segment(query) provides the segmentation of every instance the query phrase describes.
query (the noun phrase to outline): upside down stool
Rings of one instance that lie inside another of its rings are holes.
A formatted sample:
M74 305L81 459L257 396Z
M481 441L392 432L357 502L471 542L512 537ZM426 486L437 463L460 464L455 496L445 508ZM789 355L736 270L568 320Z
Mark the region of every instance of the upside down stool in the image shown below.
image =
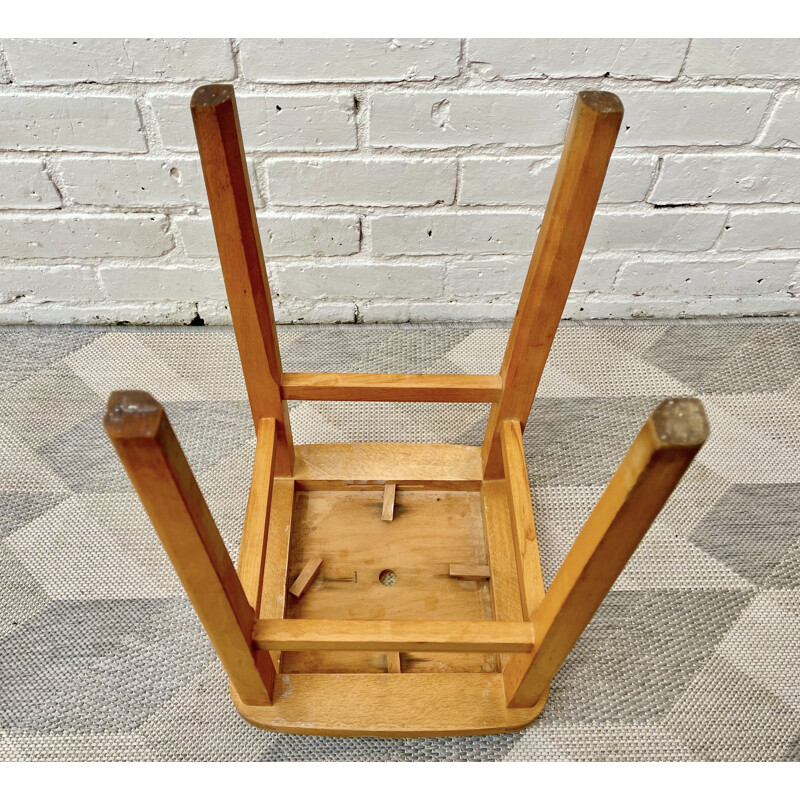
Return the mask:
M525 727L542 712L552 679L709 433L701 401L677 397L660 402L645 422L584 525L547 591L543 583L522 435L584 245L623 114L619 98L607 92L579 92L499 375L292 373L283 371L232 85L208 85L195 91L191 106L223 274L257 439L238 564L235 569L162 406L145 392L112 392L103 424L228 675L233 702L243 717L256 726L284 732L335 735L422 736L498 733ZM293 445L287 400L491 403L483 445L364 443Z

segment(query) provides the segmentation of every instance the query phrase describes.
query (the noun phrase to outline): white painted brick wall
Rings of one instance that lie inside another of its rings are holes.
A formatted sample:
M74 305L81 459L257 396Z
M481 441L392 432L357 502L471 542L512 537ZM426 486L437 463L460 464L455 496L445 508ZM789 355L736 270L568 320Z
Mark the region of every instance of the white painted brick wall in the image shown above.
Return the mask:
M460 205L546 205L560 159L524 156L463 158L459 199ZM612 156L601 196L600 203L632 203L644 201L653 179L657 164L658 156L643 153L637 154Z
M232 51L227 41L219 39L11 39L4 42L4 51L16 84L72 84L86 82L109 84L130 81L181 81L203 79L221 80L234 78L235 69Z
M405 157L389 157L365 158L347 157L332 159L270 159L264 169L264 181L270 205L279 206L426 206L442 203L451 204L455 196L457 180L457 161L453 159L425 159Z
M118 152L145 152L146 143L135 101L132 97L38 93L31 91L26 93L3 93L0 120L0 148L5 151L87 151L99 153Z
M545 39L536 40L516 39L474 39L468 41L468 58L483 77L515 79L528 78L543 78L598 77L645 78L649 80L671 80L677 78L687 50L688 39L617 39L609 38L594 40Z
M0 40L0 322L226 322L229 318L189 108L192 91L207 81L231 81L235 84L258 217L278 320L304 322L511 319L555 172L575 93L585 87L615 91L627 113L565 314L576 318L800 313L800 40L647 39L550 40L434 39L308 40L64 39L60 40Z
M0 161L0 209L52 209L61 207L61 199L52 179L47 173L42 159L11 159Z
M460 41L456 39L354 40L336 39L287 39L283 40L244 40L239 47L244 78L254 81L277 83L349 82L392 82L454 77L458 72Z

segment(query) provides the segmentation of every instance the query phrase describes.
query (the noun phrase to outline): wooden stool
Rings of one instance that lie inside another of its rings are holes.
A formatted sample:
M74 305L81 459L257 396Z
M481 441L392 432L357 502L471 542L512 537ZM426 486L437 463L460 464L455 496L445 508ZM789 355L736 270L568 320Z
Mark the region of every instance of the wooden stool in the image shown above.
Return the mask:
M701 401L690 398L667 399L653 410L583 527L547 592L543 584L522 435L587 235L623 114L619 98L606 92L581 92L577 97L560 162L499 375L448 375L289 373L282 371L273 313L232 85L209 85L196 90L191 105L222 268L257 437L255 460L238 564L235 569L162 407L147 393L127 391L110 395L104 425L230 678L233 701L244 718L255 725L284 732L335 735L415 736L484 734L526 727L544 708L550 682L709 433ZM291 400L490 402L491 410L482 447L391 443L293 445L287 403Z

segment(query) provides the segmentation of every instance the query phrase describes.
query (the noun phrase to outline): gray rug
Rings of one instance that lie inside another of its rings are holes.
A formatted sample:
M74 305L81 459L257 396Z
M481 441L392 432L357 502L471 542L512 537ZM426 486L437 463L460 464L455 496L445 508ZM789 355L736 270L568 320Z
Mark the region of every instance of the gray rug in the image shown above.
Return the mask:
M562 325L525 436L545 579L549 583L576 533L650 409L665 395L700 395L711 419L712 437L559 673L543 715L528 729L517 734L428 740L336 739L275 734L250 727L233 711L222 670L100 426L105 400L111 389L144 388L164 403L230 549L238 548L255 443L231 329L38 327L0 328L0 439L0 757L5 759L318 760L756 759L797 760L800 742L800 321L761 321ZM283 327L280 338L286 370L496 372L508 332L504 327L442 326ZM297 442L398 439L480 444L487 411L485 406L294 403L290 412Z

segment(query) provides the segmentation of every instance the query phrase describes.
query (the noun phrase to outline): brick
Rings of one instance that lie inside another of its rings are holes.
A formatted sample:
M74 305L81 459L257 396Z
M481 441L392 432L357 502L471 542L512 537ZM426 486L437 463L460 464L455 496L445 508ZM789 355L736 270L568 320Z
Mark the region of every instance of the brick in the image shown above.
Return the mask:
M240 44L240 56L244 75L248 80L289 83L340 81L344 82L429 80L435 77L444 78L457 75L460 44L459 39L244 39Z
M461 300L457 301L444 299L440 301L407 303L369 302L359 306L359 321L366 323L400 323L507 321L512 319L516 310L516 304L507 301L469 302Z
M748 143L754 139L771 96L769 90L737 88L703 88L699 89L620 91L619 94L625 108L625 113L617 144L623 146L693 145L723 145Z
M800 147L800 90L793 93L784 94L778 101L766 125L759 142L760 147L783 147L787 146Z
M358 218L353 216L271 215L264 214L258 216L262 245L265 257L292 256L329 256L348 255L358 252L360 245L360 227ZM185 217L177 219L176 223L182 237L187 255L194 257L218 257L212 226L210 217Z
M542 213L483 212L466 211L457 213L386 215L373 218L371 222L372 247L374 252L389 255L490 254L532 253ZM716 241L726 218L726 212L676 211L609 213L601 210L596 214L586 243L587 250L663 250L680 252L707 249Z
M348 264L321 266L312 264L287 266L280 269L276 278L281 298L318 299L328 299L339 300L348 298L359 299L369 298L428 299L442 294L443 267L439 265L392 264Z
M101 164L96 158L66 157L60 160L59 165L67 193L74 202L85 205L118 206L137 208L196 206L205 208L208 204L204 180L199 157L191 158L168 156L106 159ZM255 206L262 205L254 165L248 161L249 171Z
M498 321L511 322L516 312L517 304L509 301L479 302L472 303L466 302L451 302L442 302L413 303L408 305L408 321L413 323L428 322L465 322Z
M167 231L166 217L153 214L122 214L116 213L87 215L43 214L32 216L19 213L0 216L0 251L5 258L40 259L118 257L153 257L162 255L171 249L172 241Z
M459 91L441 92L424 91L379 94L374 97L371 108L370 143L377 147L403 146L411 148L441 148L482 144L495 144L540 146L557 144L563 141L568 117L574 102L574 94L564 92L477 92Z
M534 244L538 227L541 221L541 213L466 212L440 214L411 214L378 216L371 220L372 249L376 253L390 255L482 254L498 254L531 252Z
M59 164L66 191L75 203L90 205L141 207L187 205L194 204L207 205L205 188L199 158L129 158L105 159L68 157L62 158Z
M275 205L294 205L317 206L338 205L371 206L432 205L438 203L452 203L455 195L456 175L456 161L449 160L383 158L337 158L316 160L300 159L270 159L265 162L270 204Z
M285 303L279 302L275 308L276 321L280 324L304 324L351 323L357 322L357 309L355 302L349 302L324 303L316 302L307 303L299 302ZM309 413L309 403L298 408L298 414ZM293 419L297 418L293 414Z
M324 94L289 95L285 94L253 95L237 95L237 105L241 122L243 141L246 150L306 151L350 150L356 148L356 136L354 98L353 93L333 92ZM196 152L197 145L190 113L190 94L182 95L156 96L150 98L165 146L171 149Z
M131 81L144 81L227 80L234 77L235 71L230 41L226 39L190 39L97 38L93 39L7 39L2 42L16 84L51 84L89 82L104 84Z
M767 154L710 154L668 155L664 157L660 173L649 199L653 204L726 203L751 203L762 202L785 203L800 202L800 156L781 153Z
M193 266L162 267L163 266L104 266L99 269L100 280L110 300L155 302L182 301L196 302L202 299L227 300L221 270L216 266L212 268Z
M135 102L132 98L123 97L51 94L26 94L22 95L4 95L0 108L0 149L25 150L118 152L142 152L146 150L145 140Z
M736 210L731 212L718 247L722 250L796 249L800 249L800 209L796 208L776 210L760 209L753 210Z
M100 301L102 297L94 272L91 268L78 266L2 266L0 270L0 303L27 302L68 302L79 299L85 302Z
M467 45L467 60L486 79L501 77L508 79L553 77L557 78L580 77L642 77L651 80L672 80L678 76L689 43L687 39L469 39Z
M671 295L680 298L689 295L724 296L755 295L778 291L784 287L800 262L797 258L791 259L746 259L728 260L720 258L713 261L668 262L636 261L623 267L616 281L615 292L624 294L663 297Z
M446 286L449 296L489 298L511 295L518 295L521 291L529 266L529 258L525 256L508 259L467 261L447 266ZM579 265L572 287L572 292L603 292L611 290L616 274L624 259L619 255L600 254L596 255L584 255Z
M123 323L128 324L165 325L188 324L195 315L196 306L187 302L160 304L150 303L126 304L109 301L100 301L87 304L47 303L38 304L22 303L14 303L6 306L0 305L0 318L3 324L76 324L111 325Z
M62 199L44 168L44 163L40 160L28 160L15 159L0 161L0 208L15 209L45 209L60 208Z
M659 250L681 252L704 250L712 246L722 230L727 214L723 212L696 210L658 210L660 211L612 213L600 211L595 215L586 243L586 250Z
M543 205L547 202L557 169L559 159L527 156L496 158L463 158L462 164L461 188L458 202L463 205L499 205L506 204ZM644 200L655 172L657 157L649 154L631 156L615 156L611 160L600 201L606 203L636 202Z
M719 38L717 39L693 39L684 71L687 76L706 77L763 78L782 77L797 78L800 61L800 39L766 39L762 38L740 39Z

